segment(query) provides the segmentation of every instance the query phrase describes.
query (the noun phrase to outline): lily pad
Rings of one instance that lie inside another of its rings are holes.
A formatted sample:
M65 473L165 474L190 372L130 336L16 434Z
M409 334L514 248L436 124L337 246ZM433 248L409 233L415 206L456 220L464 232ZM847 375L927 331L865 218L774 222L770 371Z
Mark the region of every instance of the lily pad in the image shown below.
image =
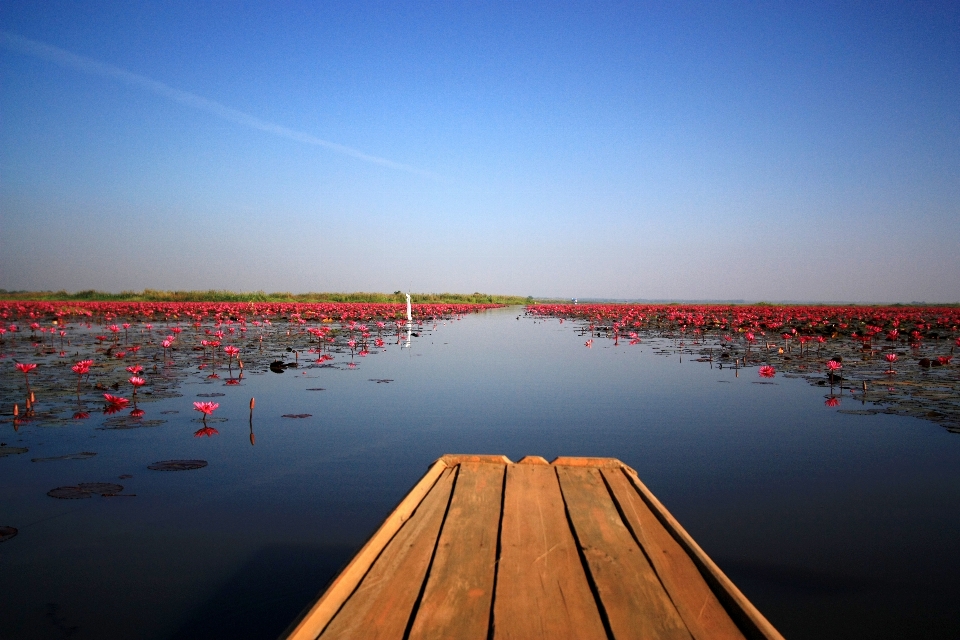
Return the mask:
M7 526L0 526L0 543L8 540L17 535L18 531L15 527Z
M312 417L312 414L283 414L282 417L289 418L299 419Z
M168 471L193 470L208 466L208 462L204 460L168 460L154 463L148 466L149 470Z
M123 490L123 486L111 483L81 483L76 486L70 486L58 487L49 491L48 496L60 499L81 499L88 498L95 494L98 494L106 496L115 495Z
M222 397L226 395L227 394L221 393L200 393L202 394L197 394L197 397Z
M91 458L98 454L94 452L79 452L77 453L67 454L60 456L37 458L30 460L33 462L44 462L64 460L79 460Z
M308 388L307 391L322 391L327 390L324 388Z
M380 384L393 382L393 379L369 379L369 381L372 381L377 383Z
M29 448L22 447L0 446L0 457L22 454L28 452Z

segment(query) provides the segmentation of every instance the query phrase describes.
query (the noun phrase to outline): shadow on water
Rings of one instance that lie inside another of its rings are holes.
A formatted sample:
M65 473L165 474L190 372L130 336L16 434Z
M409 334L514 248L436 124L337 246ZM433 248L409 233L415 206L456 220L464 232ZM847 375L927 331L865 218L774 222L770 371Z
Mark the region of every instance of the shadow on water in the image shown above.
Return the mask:
M313 599L317 596L345 565L356 550L347 546L285 545L274 544L262 548L256 552L204 602L188 615L187 622L171 637L181 640L227 637L235 639L273 639L278 637Z

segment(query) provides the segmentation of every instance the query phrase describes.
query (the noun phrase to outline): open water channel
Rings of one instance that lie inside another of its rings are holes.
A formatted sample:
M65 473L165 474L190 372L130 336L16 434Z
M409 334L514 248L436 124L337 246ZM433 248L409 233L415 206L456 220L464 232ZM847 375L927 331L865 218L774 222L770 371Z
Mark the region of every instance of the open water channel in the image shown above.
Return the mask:
M240 384L228 385L196 367L176 387L181 396L145 403L141 428L120 428L105 415L56 425L0 423L4 445L29 451L0 457L0 523L20 531L0 545L0 638L275 638L325 586L437 457L446 453L504 454L514 460L527 456L615 456L630 466L728 575L787 638L958 638L960 628L960 437L928 421L893 415L849 415L824 405L824 391L800 379L761 380L754 370L720 369L678 352L670 339L645 339L638 346L599 340L589 349L573 324L530 319L516 308L490 311L425 327L408 349L392 343L362 358L341 353L325 366L302 366L277 373L249 366ZM123 485L117 496L62 501L46 495L51 488L104 481ZM199 439L194 400L220 402L209 422L220 434ZM173 472L148 470L152 462L195 458L209 463L201 469ZM80 451L97 455L80 459L53 459ZM251 444L249 398L256 397Z

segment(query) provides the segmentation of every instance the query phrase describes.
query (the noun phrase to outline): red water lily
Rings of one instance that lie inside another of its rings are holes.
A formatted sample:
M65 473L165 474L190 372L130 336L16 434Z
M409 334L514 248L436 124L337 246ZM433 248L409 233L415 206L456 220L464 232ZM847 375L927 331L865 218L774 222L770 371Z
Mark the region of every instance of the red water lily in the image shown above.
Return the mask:
M16 363L15 365L16 369L24 373L25 378L27 395L29 396L31 392L30 390L29 379L28 374L32 371L37 368L38 364L28 363Z

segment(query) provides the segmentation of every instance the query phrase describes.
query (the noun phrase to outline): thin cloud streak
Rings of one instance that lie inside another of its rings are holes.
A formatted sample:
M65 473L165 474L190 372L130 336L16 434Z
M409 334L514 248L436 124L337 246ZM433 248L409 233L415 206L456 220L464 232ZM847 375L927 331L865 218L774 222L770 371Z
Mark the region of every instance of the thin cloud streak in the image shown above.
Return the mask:
M211 114L225 120L302 143L326 148L348 156L376 164L436 179L435 173L376 156L296 130L264 120L193 93L177 89L163 83L118 67L75 54L60 48L20 36L10 32L0 30L0 44L10 50L48 61L86 73L114 79L148 91L176 102Z

